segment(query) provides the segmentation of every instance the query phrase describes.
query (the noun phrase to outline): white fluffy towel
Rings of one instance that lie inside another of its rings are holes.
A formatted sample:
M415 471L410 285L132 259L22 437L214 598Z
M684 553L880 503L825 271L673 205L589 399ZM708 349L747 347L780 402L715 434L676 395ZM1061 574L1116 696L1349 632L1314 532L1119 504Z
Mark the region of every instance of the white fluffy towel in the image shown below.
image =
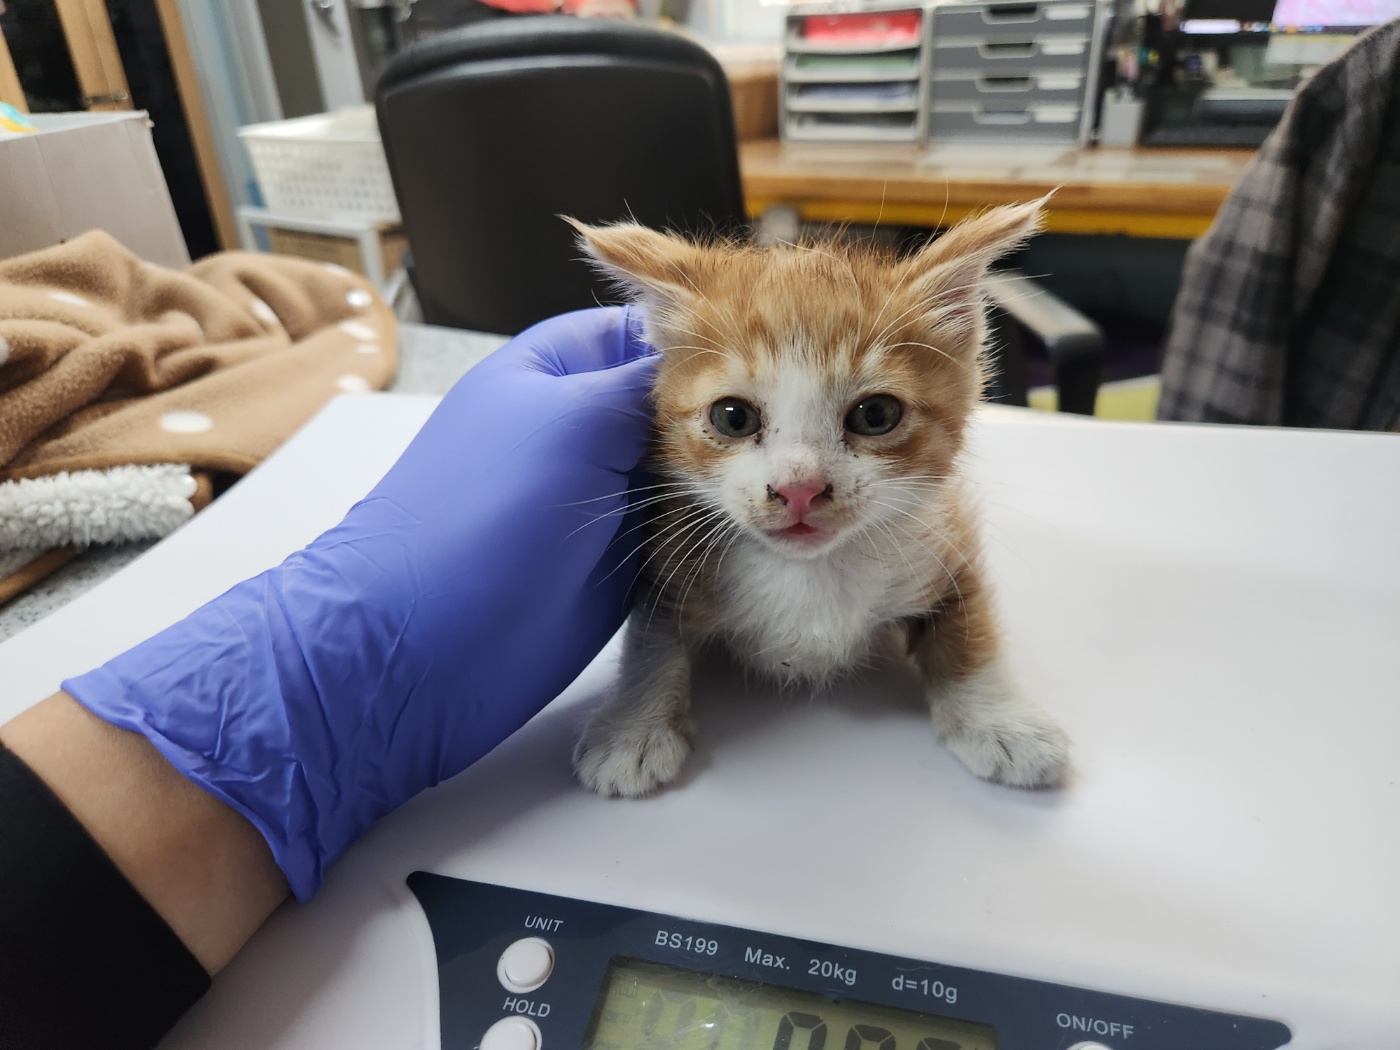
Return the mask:
M41 551L61 547L134 541L165 536L191 517L194 511L191 500L198 488L189 466L174 464L120 466L102 470L84 470L0 483L0 552Z

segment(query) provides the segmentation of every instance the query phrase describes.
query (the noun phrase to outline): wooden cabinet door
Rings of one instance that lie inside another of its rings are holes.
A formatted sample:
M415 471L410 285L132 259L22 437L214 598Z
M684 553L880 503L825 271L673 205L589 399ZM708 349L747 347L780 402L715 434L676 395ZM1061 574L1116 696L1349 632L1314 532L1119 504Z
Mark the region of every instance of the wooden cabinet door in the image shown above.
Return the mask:
M85 109L92 110L128 110L133 108L130 92L104 0L53 0L65 34L83 95L81 100Z
M0 0L0 53L0 99L27 111L98 110L128 110L133 108L129 87L103 0Z
M0 27L0 102L7 103L15 107L22 112L28 112L27 101L3 32L3 27Z

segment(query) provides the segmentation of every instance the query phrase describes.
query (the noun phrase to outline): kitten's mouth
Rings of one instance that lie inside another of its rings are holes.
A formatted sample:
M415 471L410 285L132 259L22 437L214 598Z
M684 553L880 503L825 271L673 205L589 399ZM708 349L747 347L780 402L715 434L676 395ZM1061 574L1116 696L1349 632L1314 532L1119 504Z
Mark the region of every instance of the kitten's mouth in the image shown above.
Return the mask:
M782 529L772 530L767 534L773 537L806 546L814 546L822 544L831 538L831 533L804 522L799 522Z

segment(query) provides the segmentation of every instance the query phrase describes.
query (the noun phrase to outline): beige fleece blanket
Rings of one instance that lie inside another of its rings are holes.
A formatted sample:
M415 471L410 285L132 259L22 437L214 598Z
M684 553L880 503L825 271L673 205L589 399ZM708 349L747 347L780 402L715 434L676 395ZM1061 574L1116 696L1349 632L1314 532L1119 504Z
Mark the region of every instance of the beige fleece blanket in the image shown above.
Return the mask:
M218 253L179 273L143 263L105 233L94 231L54 248L0 262L0 603L63 563L65 550L163 535L189 517L209 497L209 474L243 474L269 454L334 396L382 388L392 380L397 365L394 315L365 280L347 270L290 258L240 252Z

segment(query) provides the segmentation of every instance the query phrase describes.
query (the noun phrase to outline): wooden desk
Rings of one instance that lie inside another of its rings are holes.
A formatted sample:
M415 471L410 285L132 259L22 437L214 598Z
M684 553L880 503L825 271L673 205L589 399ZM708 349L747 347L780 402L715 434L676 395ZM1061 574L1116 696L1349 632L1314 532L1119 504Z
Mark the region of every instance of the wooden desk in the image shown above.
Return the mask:
M947 225L987 206L1030 200L1056 190L1048 211L1048 231L1085 234L1120 233L1146 237L1193 238L1204 232L1253 153L1248 150L1093 149L955 145L922 148L869 145L785 143L769 140L741 143L740 158L744 190L750 214L757 216L771 206L792 206L808 221L894 224L931 227Z

